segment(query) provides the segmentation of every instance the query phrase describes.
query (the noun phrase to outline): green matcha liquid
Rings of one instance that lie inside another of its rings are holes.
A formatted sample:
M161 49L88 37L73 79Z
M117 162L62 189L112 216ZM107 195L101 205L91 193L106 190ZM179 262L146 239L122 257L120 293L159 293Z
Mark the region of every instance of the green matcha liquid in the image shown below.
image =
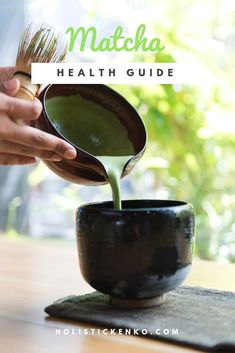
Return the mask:
M121 199L121 195L120 191L121 189L120 182L123 169L125 165L132 157L133 156L98 156L95 158L99 159L105 168L108 178L109 183L111 187L112 191L114 206L114 208L121 210L122 208Z
M79 95L71 96L58 96L46 100L46 109L49 117L53 124L61 134L71 142L98 158L105 168L109 183L112 189L114 208L121 209L120 181L124 166L132 157L135 153L133 145L129 139L125 128L115 114L98 104Z

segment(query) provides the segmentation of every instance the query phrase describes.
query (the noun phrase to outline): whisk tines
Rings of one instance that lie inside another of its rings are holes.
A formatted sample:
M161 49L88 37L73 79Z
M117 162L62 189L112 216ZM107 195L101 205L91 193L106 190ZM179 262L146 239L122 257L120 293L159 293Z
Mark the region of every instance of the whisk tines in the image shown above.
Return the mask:
M20 40L16 62L16 67L17 71L23 72L29 75L31 74L31 63L36 62L46 63L49 62L62 62L65 58L67 50L67 44L60 34L59 36L54 30L53 27L43 24L36 25L31 23L24 31Z

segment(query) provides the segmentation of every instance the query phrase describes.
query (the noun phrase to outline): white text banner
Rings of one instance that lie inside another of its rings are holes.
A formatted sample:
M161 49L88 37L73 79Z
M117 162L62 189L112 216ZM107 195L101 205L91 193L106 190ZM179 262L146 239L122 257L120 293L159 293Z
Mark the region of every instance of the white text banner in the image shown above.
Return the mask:
M197 64L188 65L176 63L125 63L113 64L83 63L32 63L32 83L36 84L116 84L184 84L199 83L206 80L205 74Z

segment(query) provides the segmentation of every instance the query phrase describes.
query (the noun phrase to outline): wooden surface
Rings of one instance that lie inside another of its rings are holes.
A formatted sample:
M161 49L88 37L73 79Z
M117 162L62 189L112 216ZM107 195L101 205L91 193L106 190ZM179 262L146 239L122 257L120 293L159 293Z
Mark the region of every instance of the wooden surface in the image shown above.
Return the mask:
M86 284L79 271L77 253L75 244L56 243L47 241L42 242L24 239L7 239L0 236L0 352L13 353L19 352L32 353L62 352L67 353L91 353L95 352L110 353L141 353L145 352L170 353L188 353L199 352L194 350L145 338L125 336L121 335L117 336L91 335L73 335L80 329L96 327L82 324L78 324L68 321L61 321L48 318L44 312L44 307L60 297L72 294L81 294L90 292L94 290ZM195 260L192 272L185 284L201 286L235 291L235 265L213 263ZM69 335L56 335L56 329L69 329Z

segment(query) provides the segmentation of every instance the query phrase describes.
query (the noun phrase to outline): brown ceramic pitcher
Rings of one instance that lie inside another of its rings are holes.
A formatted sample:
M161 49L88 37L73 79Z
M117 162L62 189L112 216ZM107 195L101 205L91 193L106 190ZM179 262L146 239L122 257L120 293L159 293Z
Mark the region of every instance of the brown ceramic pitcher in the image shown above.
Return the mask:
M85 185L99 185L107 183L107 177L106 172L102 164L96 157L74 144L63 136L63 131L59 132L53 124L47 112L45 103L46 99L58 96L63 96L78 95L99 105L112 112L125 128L127 131L128 137L134 148L135 155L128 161L123 170L122 177L128 174L142 156L145 150L147 137L146 130L143 122L137 112L127 101L124 97L105 85L95 84L88 85L84 84L73 84L69 85L63 84L53 84L46 87L39 96L43 106L42 112L38 120L33 122L33 126L46 132L50 133L71 143L77 149L77 157L73 160L63 160L59 162L45 161L45 164L56 174L69 181Z

